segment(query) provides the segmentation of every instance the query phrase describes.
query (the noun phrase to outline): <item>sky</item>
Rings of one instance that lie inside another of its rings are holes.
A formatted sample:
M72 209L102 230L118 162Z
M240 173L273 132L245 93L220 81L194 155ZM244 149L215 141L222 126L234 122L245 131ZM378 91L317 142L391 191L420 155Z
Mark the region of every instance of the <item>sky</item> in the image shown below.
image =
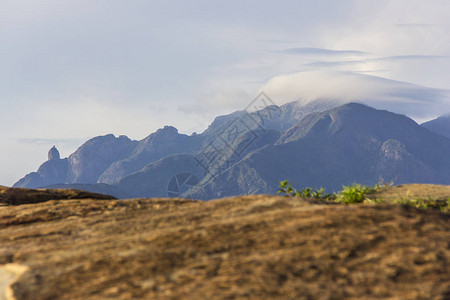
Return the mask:
M292 101L306 102L321 99L364 102L376 108L389 110L407 115L419 123L450 112L450 1L381 0L377 1L354 0L274 1L226 1L76 0L0 0L0 105L2 113L0 120L0 185L9 186L28 173L36 170L47 158L47 152L55 144L63 157L67 157L89 138L110 133L141 139L165 125L175 126L183 133L203 132L215 116L245 108L259 92L263 91L279 105Z

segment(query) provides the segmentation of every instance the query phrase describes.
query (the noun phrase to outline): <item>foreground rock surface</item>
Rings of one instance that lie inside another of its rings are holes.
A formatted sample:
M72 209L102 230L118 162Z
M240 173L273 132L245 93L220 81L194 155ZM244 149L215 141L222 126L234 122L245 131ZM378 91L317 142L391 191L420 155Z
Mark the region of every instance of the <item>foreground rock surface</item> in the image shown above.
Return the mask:
M102 200L85 199L53 200L42 203L0 207L0 267L9 265L24 266L27 271L19 277L11 287L16 299L137 299L141 298L156 299L338 299L342 298L445 299L450 298L450 215L434 211L425 211L393 204L371 205L329 205L298 199L260 195L224 199L205 202L171 199ZM396 189L395 193L405 192L405 187Z
M15 188L9 188L0 186L0 205L20 205L34 203L39 203L51 200L58 199L116 199L112 196L79 190L69 189L37 189Z

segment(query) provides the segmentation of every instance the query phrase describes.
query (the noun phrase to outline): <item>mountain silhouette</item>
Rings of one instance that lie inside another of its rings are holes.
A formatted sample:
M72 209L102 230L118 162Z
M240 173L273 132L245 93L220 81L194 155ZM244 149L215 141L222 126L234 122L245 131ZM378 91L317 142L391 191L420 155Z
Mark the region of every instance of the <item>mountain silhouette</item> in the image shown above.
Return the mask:
M420 124L424 127L434 132L446 137L450 138L450 115L443 115L445 116L437 117L439 118Z
M188 198L209 199L236 195L277 192L278 180L290 179L299 187L325 188L330 192L355 182L372 185L381 179L397 183L427 183L450 184L450 139L429 129L430 124L445 129L445 117L420 125L407 117L357 103L339 105L332 101L320 100L303 105L294 102L279 106L272 105L255 112L240 111L217 117L203 133L190 135L180 134L176 128L168 126L158 130L141 141L133 141L124 136L106 135L89 140L67 158L61 159L53 149L51 158L35 172L28 174L13 186L33 188L55 185L73 187L74 183L82 188L84 184L92 191L109 190L120 196L135 197L164 197L176 195ZM182 181L187 178L192 178L189 184Z

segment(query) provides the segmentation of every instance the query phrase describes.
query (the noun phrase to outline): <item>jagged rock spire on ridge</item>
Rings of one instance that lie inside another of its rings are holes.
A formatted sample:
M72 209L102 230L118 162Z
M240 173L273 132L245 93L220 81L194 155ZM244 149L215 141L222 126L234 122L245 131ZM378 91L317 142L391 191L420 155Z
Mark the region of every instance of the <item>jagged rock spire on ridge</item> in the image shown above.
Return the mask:
M48 160L51 160L60 159L60 154L56 147L54 146L49 150L48 155Z

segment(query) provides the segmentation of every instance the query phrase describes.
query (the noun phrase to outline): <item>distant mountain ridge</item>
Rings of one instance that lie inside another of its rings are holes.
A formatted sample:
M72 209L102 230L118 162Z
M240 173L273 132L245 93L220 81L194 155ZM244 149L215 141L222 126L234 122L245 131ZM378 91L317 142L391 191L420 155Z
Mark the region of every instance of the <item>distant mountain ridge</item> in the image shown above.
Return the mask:
M136 146L129 156L111 163L97 179L99 183L113 184L122 178L130 174L140 170L150 163L158 160L173 154L188 153L198 150L201 146L203 139L203 137L199 135L194 135L190 136L182 134L179 134L176 128L170 126L166 126L163 128L158 130L142 140L137 142Z
M57 184L72 183L77 183L90 184L97 183L99 176L114 162L129 156L136 147L138 143L125 136L116 137L110 133L109 135L94 137L86 142L67 158L59 159L59 153L56 148L50 149L49 154L50 159L50 152L58 157L49 160L41 165L37 172L33 172L27 175L14 184L14 187L21 187L34 188Z
M276 193L278 180L289 179L301 188L310 186L316 188L325 187L330 191L339 190L343 184L351 184L355 182L373 185L381 178L385 180L394 180L396 184L413 182L450 184L450 139L438 135L423 128L407 117L384 111L380 111L360 104L350 103L327 111L310 114L286 131L277 142L254 151L212 180L203 183L197 198L206 198L215 193L217 197L225 197L237 193L245 193L248 189L252 193Z
M125 136L116 137L111 134L92 138L86 142L67 158L60 159L58 153L58 159L50 159L41 165L37 172L32 172L14 184L14 187L22 187L35 188L58 184L93 184L97 183L114 184L127 176L144 168L149 164L163 158L174 154L193 153L200 151L219 136L224 129L236 120L242 120L253 129L260 127L275 127L279 130L289 127L307 113L334 105L331 101L319 101L314 104L300 105L296 102L286 104L280 107L277 119L272 120L273 116L270 111L270 107L255 113L251 113L252 117L244 111L239 111L226 115L217 117L202 134L194 134L190 136L178 133L177 129L171 126L165 126L140 141L133 141ZM52 148L50 152L56 150Z
M438 118L421 124L421 127L422 126L430 130L446 137L450 138L450 115L443 115L445 116L438 117Z
M109 135L94 138L88 141L67 158L62 159L52 150L52 157L35 172L28 174L13 186L33 188L52 185L72 187L77 183L93 191L107 190L120 197L166 197L177 193L186 198L210 199L236 195L260 193L276 193L277 181L287 179L294 181L298 187L324 187L331 191L340 189L342 185L356 182L375 184L381 178L399 183L416 182L450 184L450 138L434 133L405 116L378 110L361 104L351 103L339 106L335 101L316 101L305 105L294 102L279 106L271 105L254 112L238 111L228 115L217 117L203 133L190 135L179 134L176 128L169 126L164 127L140 141L133 141L125 136L116 137ZM191 174L190 178L195 178L195 185L169 187L179 179L180 174ZM108 184L96 188L96 184ZM171 188L178 192L168 193Z

